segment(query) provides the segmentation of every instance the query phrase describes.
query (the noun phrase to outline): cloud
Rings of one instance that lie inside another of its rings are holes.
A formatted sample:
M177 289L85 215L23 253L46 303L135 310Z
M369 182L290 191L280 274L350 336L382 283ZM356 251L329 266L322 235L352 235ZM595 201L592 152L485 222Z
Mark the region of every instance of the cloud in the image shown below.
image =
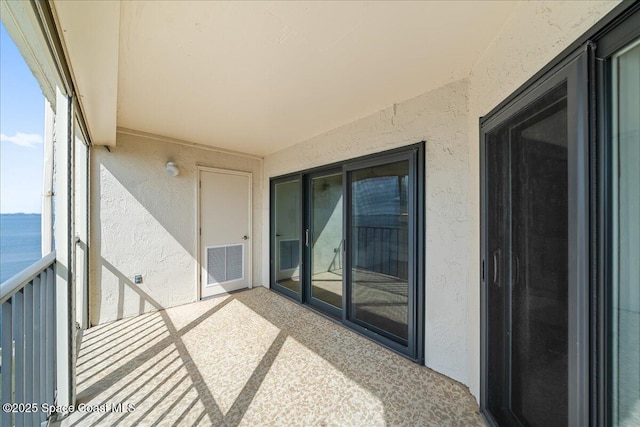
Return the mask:
M31 148L43 143L43 137L38 134L27 134L18 132L13 136L8 136L4 134L0 134L0 142L10 142L15 144L19 146Z

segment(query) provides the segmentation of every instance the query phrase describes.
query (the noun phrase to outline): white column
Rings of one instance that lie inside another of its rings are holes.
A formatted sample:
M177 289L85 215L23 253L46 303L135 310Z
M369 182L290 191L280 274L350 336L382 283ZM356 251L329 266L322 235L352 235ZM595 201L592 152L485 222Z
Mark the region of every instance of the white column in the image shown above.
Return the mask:
M73 341L71 324L73 317L71 296L72 280L72 273L71 269L73 240L72 209L72 137L72 105L69 98L58 87L56 97L55 146L55 214L54 233L57 262L56 269L56 369L58 405L67 405L74 404L73 385L72 341Z
M53 216L52 207L54 155L55 115L51 105L46 98L44 102L45 106L44 117L45 117L44 130L44 151L43 174L42 197L41 234L42 255L43 257L51 252L53 248Z
M77 123L75 127L74 150L74 206L75 256L74 282L75 292L75 301L74 305L76 313L75 320L83 330L88 328L88 250L89 241L88 236L88 212L89 208L88 197L88 152L89 148L85 142L82 134Z

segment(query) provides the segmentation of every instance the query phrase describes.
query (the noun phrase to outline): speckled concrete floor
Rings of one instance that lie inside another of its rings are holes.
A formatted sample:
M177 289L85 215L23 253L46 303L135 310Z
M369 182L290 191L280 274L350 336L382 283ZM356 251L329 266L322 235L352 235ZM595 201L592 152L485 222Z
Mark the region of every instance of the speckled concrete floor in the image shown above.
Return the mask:
M424 367L418 365L339 325L264 288L258 288L92 328L84 334L79 355L77 383L79 410L68 419L70 425L182 425L307 426L484 426L484 422L473 399L463 386ZM127 405L133 405L134 411L127 412ZM94 412L87 411L87 403Z

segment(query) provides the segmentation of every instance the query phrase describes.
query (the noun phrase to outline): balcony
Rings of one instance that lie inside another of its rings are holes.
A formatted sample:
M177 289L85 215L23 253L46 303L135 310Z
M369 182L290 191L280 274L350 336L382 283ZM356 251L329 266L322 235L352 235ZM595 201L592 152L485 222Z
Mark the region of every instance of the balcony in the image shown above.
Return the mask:
M464 386L398 355L326 318L264 288L256 288L98 326L85 331L81 341L77 365L77 410L69 419L70 425L308 425L465 425L484 425L476 403ZM88 407L95 412L82 411Z
M532 424L550 417L570 425L606 425L639 418L637 316L639 303L634 265L636 228L625 216L606 218L621 198L599 196L627 192L633 208L634 175L615 174L618 160L638 158L635 151L618 151L618 141L591 131L616 127L616 96L639 96L631 78L628 91L609 79L626 60L637 65L639 2L465 2L465 8L454 2L87 2L0 0L2 19L34 73L50 106L44 143L47 154L43 210L49 243L55 242L58 258L2 289L2 402L53 403L73 411L48 418L70 425L485 425L476 403L480 401L490 424L496 412ZM505 237L520 193L507 191L512 171L543 173L521 183L522 194L532 195L530 183L541 186L532 200L558 217L554 221L534 210L521 210L526 228L516 240ZM264 287L333 308L362 321L367 327L351 330ZM359 195L359 182L382 178L384 185L367 188L383 202L393 200L399 209L371 210ZM539 156L547 146L548 160L514 162L510 124L521 127L522 155ZM551 323L530 289L537 287L563 301ZM231 281L254 288L202 300L206 286ZM41 424L48 414L3 414L2 425ZM367 333L403 338L391 341L426 368L368 339ZM561 79L568 95L557 93L543 110L524 106L554 92ZM400 216L393 224L363 221L361 212ZM223 180L214 173L247 179L240 192ZM555 244L556 229L575 217L570 233ZM314 247L321 228L334 237L323 249ZM489 198L508 193L510 203L488 204ZM486 149L494 136L501 147L493 158ZM546 233L528 234L542 217ZM235 237L207 236L207 230L227 231ZM280 212L275 187L282 184L284 197ZM547 356L559 375L547 376ZM536 116L523 121L514 119L534 111ZM500 244L490 253L490 235ZM535 281L536 270L551 275ZM383 317L386 329L374 330ZM41 285L55 276L54 287ZM512 293L514 282L525 291Z

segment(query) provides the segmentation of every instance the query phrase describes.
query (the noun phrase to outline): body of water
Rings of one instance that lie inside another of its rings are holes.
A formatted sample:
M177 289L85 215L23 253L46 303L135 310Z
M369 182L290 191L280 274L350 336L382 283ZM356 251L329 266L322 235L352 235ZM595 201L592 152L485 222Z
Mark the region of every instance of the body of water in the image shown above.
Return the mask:
M42 257L41 250L41 214L0 214L0 284L18 273Z

